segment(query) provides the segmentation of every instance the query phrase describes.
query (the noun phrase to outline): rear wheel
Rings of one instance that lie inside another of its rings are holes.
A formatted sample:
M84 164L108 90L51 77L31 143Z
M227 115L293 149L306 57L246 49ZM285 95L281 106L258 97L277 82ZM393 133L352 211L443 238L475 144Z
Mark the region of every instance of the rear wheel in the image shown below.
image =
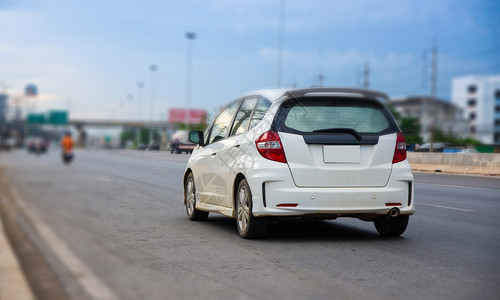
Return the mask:
M207 219L209 213L205 211L197 210L196 207L196 192L193 174L190 172L185 183L184 192L185 201L186 205L186 210L189 220L196 221L203 221Z
M248 184L245 178L240 183L237 190L236 197L236 207L237 211L236 220L238 231L241 237L246 239L261 238L265 237L267 230L268 222L268 218L262 217L258 218L253 216L252 211L253 204L252 201L252 195Z
M374 224L376 229L380 235L385 236L398 236L404 233L407 227L409 220L409 215L399 215L395 217L391 217L387 215L388 216L383 216L378 218L374 220Z

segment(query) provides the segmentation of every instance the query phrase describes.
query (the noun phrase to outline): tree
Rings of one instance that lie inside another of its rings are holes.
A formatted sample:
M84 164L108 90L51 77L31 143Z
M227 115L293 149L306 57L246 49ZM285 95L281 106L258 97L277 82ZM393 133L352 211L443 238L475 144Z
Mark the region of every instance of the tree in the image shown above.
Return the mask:
M421 127L417 118L409 117L404 117L400 119L399 125L405 137L405 140L407 144L423 144L423 139L420 135Z
M452 133L445 133L441 130L440 129L436 129L434 130L433 131L434 141L437 142L442 142L457 146L476 145L480 144L480 141L474 139L470 137L462 138L457 136Z
M136 129L128 129L123 131L120 135L120 141L122 145L125 145L127 141L132 141L134 142L134 146L137 146L137 133ZM141 128L139 131L139 144L143 144L148 145L150 142L150 133L151 129L149 128ZM157 129L153 129L153 133L152 137L154 141L158 141L161 139L161 135L159 131Z
M385 104L391 113L394 117L404 135L406 143L409 144L423 144L423 139L420 135L421 127L418 118L410 117L402 117L400 113L395 110L390 104Z
M120 143L122 146L126 145L127 141L131 141L135 143L134 144L135 146L136 136L135 131L133 130L129 129L121 132L120 137Z
M157 129L143 128L141 128L139 132L139 139L141 144L143 144L147 145L151 142L150 139L150 131L153 130L152 135L153 142L154 141L158 141L161 139L161 135Z

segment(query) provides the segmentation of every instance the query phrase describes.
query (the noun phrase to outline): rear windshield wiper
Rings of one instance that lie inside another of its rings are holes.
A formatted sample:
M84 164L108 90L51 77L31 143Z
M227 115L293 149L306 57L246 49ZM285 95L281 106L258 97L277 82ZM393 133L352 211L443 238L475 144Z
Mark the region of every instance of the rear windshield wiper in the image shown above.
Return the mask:
M358 133L355 129L349 128L330 128L326 129L321 129L315 130L312 132L317 132L338 133L348 133L354 136L357 140L361 140L362 138L362 137L359 132Z

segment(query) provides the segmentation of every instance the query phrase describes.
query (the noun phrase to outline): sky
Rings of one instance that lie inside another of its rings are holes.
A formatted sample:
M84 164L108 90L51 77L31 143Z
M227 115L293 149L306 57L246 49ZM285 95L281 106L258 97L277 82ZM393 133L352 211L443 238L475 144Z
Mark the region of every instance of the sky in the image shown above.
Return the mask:
M28 110L41 112L53 109L69 109L71 118L125 119L146 119L165 120L170 107L186 107L206 109L213 114L222 106L243 93L253 90L278 87L278 58L280 18L280 0L143 0L139 1L117 0L94 0L78 1L56 0L0 0L0 91L6 91L12 100L21 98L25 86L31 82L38 87L39 96L23 101ZM369 64L369 88L386 92L392 97L412 95L430 95L432 48L437 46L437 97L449 101L451 96L451 81L453 77L469 75L500 75L500 0L349 0L283 0L283 39L280 87L309 87L314 85L362 87L364 65ZM196 33L196 39L187 40L186 32ZM189 56L192 60L191 77L188 71ZM151 71L150 65L156 65L156 71Z

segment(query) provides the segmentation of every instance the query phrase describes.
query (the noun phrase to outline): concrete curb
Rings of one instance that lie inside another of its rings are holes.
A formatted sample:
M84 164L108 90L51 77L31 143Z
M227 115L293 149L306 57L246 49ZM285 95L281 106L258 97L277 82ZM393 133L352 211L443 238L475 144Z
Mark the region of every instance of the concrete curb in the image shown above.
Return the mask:
M481 167L477 166L457 165L433 164L410 163L413 171L440 173L454 174L467 175L495 176L500 176L500 167Z
M40 250L37 247L22 224L33 227L33 225L26 217L16 201L10 185L9 184L0 167L0 190L3 192L0 195L0 216L2 223L2 228L0 231L0 237L5 240L5 244L0 245L0 255L9 252L12 254L5 257L5 265L0 264L0 300L23 299L43 299L64 300L68 299L62 286ZM17 258L14 262L11 257ZM4 291L9 294L2 295Z
M33 300L35 299L26 279L25 278L18 261L11 246L8 241L4 230L1 218L0 219L0 299L5 300L13 299L24 300Z

